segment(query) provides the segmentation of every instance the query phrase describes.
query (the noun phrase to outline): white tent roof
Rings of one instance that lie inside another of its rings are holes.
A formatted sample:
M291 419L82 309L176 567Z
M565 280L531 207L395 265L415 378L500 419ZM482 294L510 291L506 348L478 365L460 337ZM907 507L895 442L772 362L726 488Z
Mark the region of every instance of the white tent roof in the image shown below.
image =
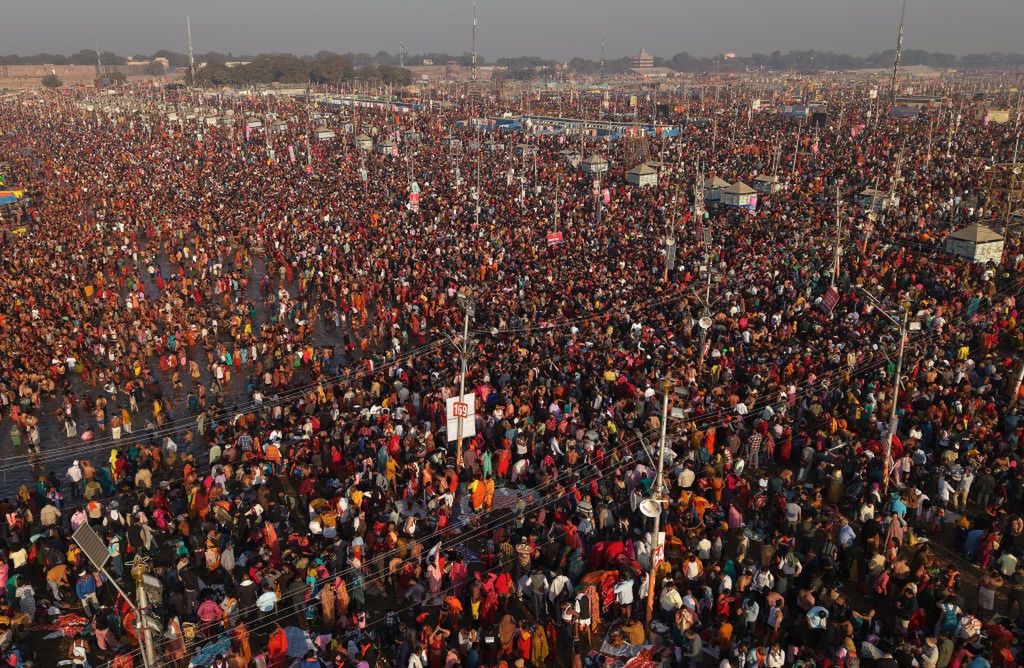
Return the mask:
M986 226L974 223L951 234L949 238L977 243L984 243L1002 241L1004 237Z
M723 191L723 193L744 195L742 194L752 194L757 191L741 181L737 181L737 182L727 187Z
M629 174L634 175L646 175L657 174L657 170L646 164L643 163L630 170Z

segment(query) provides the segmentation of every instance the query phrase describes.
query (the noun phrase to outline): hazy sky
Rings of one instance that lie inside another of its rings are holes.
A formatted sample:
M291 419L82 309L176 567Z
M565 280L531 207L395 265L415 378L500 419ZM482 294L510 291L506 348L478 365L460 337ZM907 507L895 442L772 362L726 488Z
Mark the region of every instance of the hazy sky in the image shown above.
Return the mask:
M0 20L0 53L70 52L94 46L124 54L151 53L161 48L185 51L185 14L191 15L194 47L199 52L210 50L239 53L274 51L313 53L320 50L397 52L400 39L411 53L434 51L457 53L470 50L471 0L31 0L14 4L14 0L0 0L0 8L10 3ZM607 35L606 48L609 59L633 53L642 46L656 55L668 57L683 50L699 56L732 51L742 54L795 49L820 49L861 55L894 47L901 0L503 0L479 1L479 53L489 60L514 54L564 59L576 55L598 59L602 32ZM1024 0L911 0L908 4L904 47L955 53L1024 50Z

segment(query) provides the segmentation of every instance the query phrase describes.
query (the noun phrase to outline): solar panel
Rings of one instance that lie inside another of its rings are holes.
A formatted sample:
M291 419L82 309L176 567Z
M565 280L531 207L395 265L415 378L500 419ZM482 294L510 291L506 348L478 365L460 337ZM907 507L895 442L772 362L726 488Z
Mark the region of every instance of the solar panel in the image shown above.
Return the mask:
M71 537L82 550L91 563L98 569L102 569L110 558L108 547L88 523L82 523Z

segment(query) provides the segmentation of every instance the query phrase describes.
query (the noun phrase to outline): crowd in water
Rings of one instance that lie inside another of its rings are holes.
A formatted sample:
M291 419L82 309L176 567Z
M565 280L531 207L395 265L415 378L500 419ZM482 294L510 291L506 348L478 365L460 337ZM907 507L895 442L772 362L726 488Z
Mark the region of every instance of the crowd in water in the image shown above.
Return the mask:
M9 665L142 666L146 644L135 601L136 575L145 570L158 665L233 668L699 667L972 668L1019 665L1024 611L1024 493L1018 372L1024 340L1017 305L1024 252L988 175L1016 149L1012 125L984 121L985 105L1013 103L952 95L913 118L892 118L863 85L845 82L820 92L830 111L821 125L752 106L742 81L683 99L657 123L682 129L641 140L481 129L466 121L517 113L522 103L462 97L409 110L382 105L334 113L286 96L228 96L136 90L108 98L123 110L107 114L92 91L38 93L0 100L0 172L32 193L0 218L0 425L6 498L0 499L0 651ZM782 187L760 194L753 211L693 202L698 174L732 183L775 173ZM947 234L976 223L1007 235L1000 261L974 262L944 252ZM532 110L598 117L627 101L530 94ZM476 406L460 446L445 417L462 381ZM101 571L71 536L87 523L109 548ZM656 160L657 185L635 187L625 175L643 159ZM597 180L573 163L592 154L611 162ZM184 115L196 106L220 117L218 126ZM312 126L332 128L335 138L309 141ZM678 240L671 268L663 251L670 232ZM352 139L359 132L377 146L363 151Z

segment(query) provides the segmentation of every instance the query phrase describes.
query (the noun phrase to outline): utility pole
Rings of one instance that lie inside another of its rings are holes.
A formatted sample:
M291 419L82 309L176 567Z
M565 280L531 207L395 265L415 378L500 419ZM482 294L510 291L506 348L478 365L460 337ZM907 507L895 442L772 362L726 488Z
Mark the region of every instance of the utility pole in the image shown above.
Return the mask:
M560 170L556 170L556 182L553 217L554 223L554 230L558 232L560 217L560 178L561 174Z
M601 55L599 69L599 73L601 82L605 81L604 80L605 62L605 40L606 36L602 33L601 46Z
M928 141L926 157L925 171L929 170L932 156L933 133L936 122L936 115L932 115L929 125Z
M800 149L800 144L802 129L803 118L798 119L798 126L795 143L792 162L791 171L795 184L796 178L795 179L798 156Z
M461 344L461 369L458 401L462 402L465 395L465 382L468 364L468 352L469 322L474 310L472 298L464 293L460 293L460 297L464 310L464 326ZM459 417L457 423L456 469L461 469L462 463L463 437L463 418Z
M668 235L665 241L665 265L663 279L667 284L669 278L669 274L675 267L676 249L675 226L675 222L677 198L673 196L671 209L669 213L669 230Z
M901 180L901 170L903 155L903 148L901 145L901 149L897 155L897 159L894 174L891 181L889 191L887 197L884 201L881 212L879 226L884 228L887 213L894 204L896 197L896 189ZM867 249L867 243L870 236L870 230L865 237L865 252ZM875 209L875 197L872 198L872 209Z
M836 227L836 234L834 251L833 268L831 283L831 287L835 288L837 278L839 274L841 253L841 236L842 232L841 221L840 196L840 187L837 182L836 189L836 215L835 219Z
M148 565L138 554L135 558L131 572L136 584L137 610L136 608L137 626L142 631L143 647L143 658L147 668L156 667L156 656L152 629L148 621L148 611L149 607L148 596L144 584L144 576L148 571Z
M870 236L873 231L875 222L878 218L876 209L878 208L878 179L876 178L873 183L872 189L874 190L872 197L870 210L867 215L868 221L865 227L863 247L863 252L867 254Z
M950 121L947 130L947 137L946 158L951 157L952 143L953 139L959 128L962 117L961 113L963 106L962 100L958 107L955 116L952 107L950 110Z
M900 338L899 342L897 362L893 382L891 404L888 427L885 442L883 465L883 495L888 493L891 469L892 442L897 426L897 413L899 394L902 377L902 370L906 339L908 331L910 304L909 297L903 303L903 313L902 320L898 321L883 308L873 294L861 287L862 292L867 296L874 305L877 311L898 328Z
M475 167L475 172L476 184L474 194L475 198L474 219L475 225L479 227L479 218L481 209L480 176L480 152L478 151L476 156Z
M190 17L186 16L187 32L187 39L189 67L188 73L189 75L189 86L195 86L195 70L194 57L190 26Z
M902 3L901 19L898 34L897 46L894 58L894 62L890 93L890 102L891 106L895 106L897 93L897 77L901 56L901 52L903 41L906 0Z
M701 329L700 350L698 358L698 373L702 373L706 351L708 331L710 327L710 296L712 277L712 272L710 252L711 240L710 230L705 227L703 222L704 210L704 179L703 172L698 168L694 191L694 217L696 221L697 228L702 234L701 242L704 246L704 264L706 275L705 295L703 301L703 314L699 324Z
M1016 166L1018 161L1020 141L1020 128L1022 109L1022 93L1018 91L1018 100L1015 123L1015 138L1014 149L1012 157L1012 165Z
M657 566L656 557L663 548L660 538L660 516L663 511L662 506L663 473L667 436L667 430L669 395L672 388L669 374L664 380L662 390L663 395L659 451L656 478L653 490L653 499L656 503L658 512L654 515L651 539L651 566L648 577L648 590L646 608L646 627L650 633L653 611Z
M1015 135L1014 148L1011 161L1007 169L1006 196L1003 233L1004 239L1009 239L1011 221L1014 213L1014 206L1020 203L1024 194L1024 179L1022 179L1022 166L1018 161L1019 157L1021 110L1022 96L1019 92L1014 131Z
M896 370L893 382L892 399L889 426L887 433L883 470L883 492L888 493L891 469L891 458L893 438L897 427L897 410L901 379L903 361L909 314L909 301L904 304L903 320L900 329L900 339Z
M307 134L306 132L307 146L306 155L307 161L307 165L311 165L312 161L311 151L312 153L312 129L311 106L311 87L309 82L307 82L305 99L306 105L306 116Z
M471 76L471 80L475 83L477 79L477 30L478 22L476 13L477 3L473 2L472 34Z

